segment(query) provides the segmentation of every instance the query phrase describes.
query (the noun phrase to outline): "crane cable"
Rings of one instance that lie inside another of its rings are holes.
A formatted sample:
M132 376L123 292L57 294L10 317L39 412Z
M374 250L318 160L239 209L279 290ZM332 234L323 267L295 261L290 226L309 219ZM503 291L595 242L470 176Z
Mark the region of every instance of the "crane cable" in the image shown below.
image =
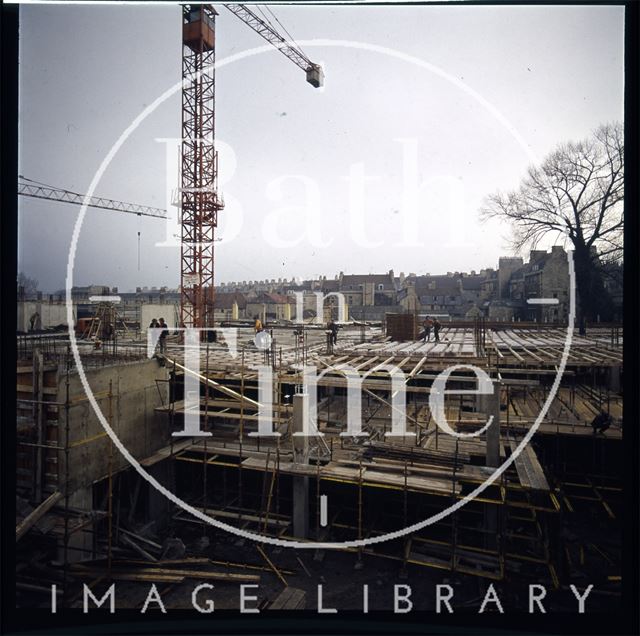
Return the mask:
M263 11L260 5L254 5L255 9L257 9L257 10L264 19L267 24L275 31L276 30L274 26L266 15Z
M308 60L309 57L304 50L300 47L291 34L268 6L269 5L265 5L265 9L270 13L288 37L291 44L295 46ZM278 30L269 18L263 11L260 5L252 5L257 9L274 32L278 33Z
M299 44L295 40L291 34L273 12L268 5L265 5L266 10L271 14L276 21L288 36L291 42L295 44L295 45L307 58L309 57Z

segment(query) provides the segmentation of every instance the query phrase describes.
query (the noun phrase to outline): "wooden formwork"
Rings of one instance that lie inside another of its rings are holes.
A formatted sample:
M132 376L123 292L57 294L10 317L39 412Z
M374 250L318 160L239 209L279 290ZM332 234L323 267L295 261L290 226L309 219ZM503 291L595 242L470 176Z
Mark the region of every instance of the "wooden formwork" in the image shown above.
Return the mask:
M434 423L428 402L431 384L440 372L453 364L478 366L502 382L500 458L509 458L536 421L565 352L566 329L525 325L487 329L484 355L478 355L473 325L444 325L438 342L398 341L378 333L363 340L359 330L344 329L332 353L327 353L323 330L314 330L303 355L287 342L286 333L275 333L276 345L268 352L260 351L245 337L235 358L221 343L201 347L200 379L204 386L200 401L201 427L214 435L210 439L173 442L140 460L145 470L169 460L204 477L198 507L215 517L285 539L290 534L291 518L278 511L280 480L302 475L316 483L317 493L333 485L357 494L357 522L333 515L324 536L373 536L382 532L374 521L362 522L363 492L377 492L398 498L416 497L436 510L459 500L487 478L485 437L456 440L442 433ZM501 580L520 563L535 563L557 581L553 559L547 542L546 520L586 497L607 512L609 490L595 482L583 486L587 495L564 494L536 447L528 445L498 482L446 524L447 539L428 533L412 535L401 554L365 549L358 553ZM568 350L565 377L535 435L616 440L621 440L622 403L620 393L585 384L585 377L595 369L619 368L622 363L621 346L594 332L589 338L574 337ZM302 360L318 369L318 422L325 441L313 445L310 464L294 463L291 430L292 406L283 399L286 391L301 383ZM277 441L247 437L258 425L257 382L260 365L273 369L275 429L283 435ZM344 364L361 375L366 439L343 437L346 425ZM407 398L407 437L398 439L388 438L391 412L390 366L401 371ZM460 432L475 432L487 419L472 398L446 401L446 419ZM464 533L483 537L482 509L499 508L499 546L489 549L468 541ZM35 380L34 366L23 370L17 384L24 402L37 404L38 388L42 387L41 403L47 400L47 366L43 367L43 380ZM238 475L236 499L211 506L209 492L220 490L220 481L205 478L209 470ZM243 476L253 475L264 484L258 508L242 507ZM182 381L182 347L178 341L170 344L165 363L175 385ZM179 427L185 401L176 399L157 408L173 427ZM602 436L594 436L589 422L601 410L611 414L616 423ZM451 378L460 385L476 379L471 370L460 371ZM179 512L175 520L202 523ZM52 416L60 406L52 403L44 408ZM524 542L534 546L523 551L516 547ZM23 417L33 419L33 411L24 410Z
M415 340L418 336L416 318L412 312L405 314L386 314L386 333L389 338L396 341L402 341Z

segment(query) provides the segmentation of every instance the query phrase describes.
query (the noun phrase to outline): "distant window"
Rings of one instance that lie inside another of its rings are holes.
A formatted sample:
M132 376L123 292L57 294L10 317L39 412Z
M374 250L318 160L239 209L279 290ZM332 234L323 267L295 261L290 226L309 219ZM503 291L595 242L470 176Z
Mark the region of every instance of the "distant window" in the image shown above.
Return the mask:
M382 284L378 284L378 289L379 291L383 291L384 289L384 285Z

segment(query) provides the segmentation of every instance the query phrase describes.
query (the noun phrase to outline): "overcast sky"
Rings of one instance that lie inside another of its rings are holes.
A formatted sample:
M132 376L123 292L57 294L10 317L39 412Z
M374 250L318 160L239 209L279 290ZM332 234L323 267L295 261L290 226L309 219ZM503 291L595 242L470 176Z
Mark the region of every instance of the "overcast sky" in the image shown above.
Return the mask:
M499 256L507 253L508 228L500 223L479 224L478 211L484 197L494 191L516 187L532 160L543 157L559 142L584 138L599 124L623 118L623 7L419 6L271 6L276 15L297 41L325 40L321 45L301 45L310 58L325 65L326 87L320 92L306 83L304 73L275 49L227 65L217 71L217 135L236 155L221 152L221 170L227 173L221 188L227 202L218 234L225 240L216 247L216 282L375 272L438 273L495 267ZM141 111L181 79L181 19L179 6L21 6L19 173L29 178L85 193L109 149ZM179 249L155 246L168 234L164 221L89 209L80 233L73 284L110 284L124 291L140 286L178 286ZM179 137L181 117L180 94L178 90L147 117L117 153L96 187L96 194L165 208L167 188L178 187L176 172L167 184L165 146L156 139ZM45 292L64 288L69 245L80 207L20 197L20 270L37 279ZM217 23L217 60L266 44L261 38L222 6ZM412 200L408 186L413 167L419 191ZM357 174L366 176L364 191L355 187ZM140 270L137 261L137 232L141 240Z

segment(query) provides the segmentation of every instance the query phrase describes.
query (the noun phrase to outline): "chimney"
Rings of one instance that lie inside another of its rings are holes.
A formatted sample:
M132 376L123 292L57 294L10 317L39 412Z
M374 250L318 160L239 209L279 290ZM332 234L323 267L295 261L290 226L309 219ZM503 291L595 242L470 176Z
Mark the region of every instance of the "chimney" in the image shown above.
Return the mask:
M545 257L547 253L545 250L531 250L530 253L530 263L533 263Z

